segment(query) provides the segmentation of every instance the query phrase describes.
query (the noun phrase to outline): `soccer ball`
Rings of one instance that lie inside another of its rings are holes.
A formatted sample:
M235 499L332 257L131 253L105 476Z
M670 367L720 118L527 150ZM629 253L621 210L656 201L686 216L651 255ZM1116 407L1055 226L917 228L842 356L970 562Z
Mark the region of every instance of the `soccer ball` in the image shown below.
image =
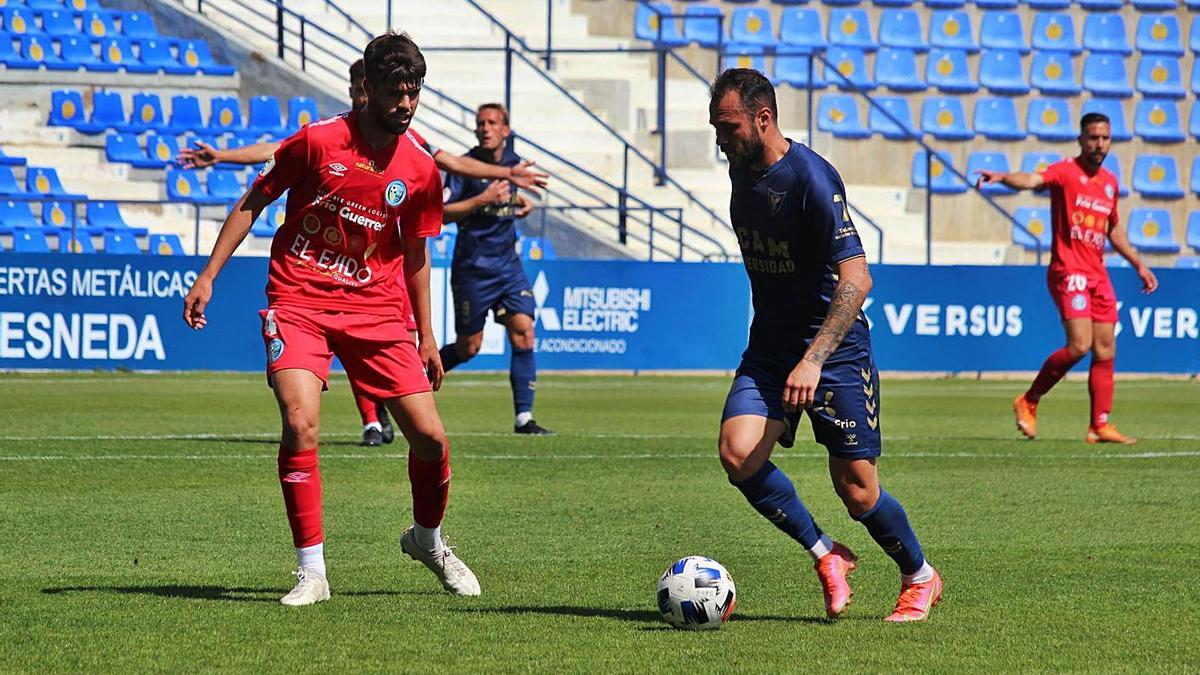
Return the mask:
M693 630L709 630L719 628L733 613L736 602L736 591L734 582L728 571L719 563L709 558L700 556L688 556L673 563L663 574L657 584L657 605L664 619L675 628Z

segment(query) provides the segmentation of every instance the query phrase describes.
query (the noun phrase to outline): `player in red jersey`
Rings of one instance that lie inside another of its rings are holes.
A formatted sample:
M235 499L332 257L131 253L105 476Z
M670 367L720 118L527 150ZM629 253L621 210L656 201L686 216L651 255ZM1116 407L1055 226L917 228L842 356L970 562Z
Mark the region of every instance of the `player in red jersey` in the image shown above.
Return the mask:
M406 34L388 34L373 39L364 52L368 101L364 108L310 124L285 141L226 219L208 261L185 299L184 319L194 329L204 328L213 282L264 207L288 190L286 219L272 243L267 289L268 307L261 312L269 383L277 397L283 424L278 471L299 564L297 586L280 600L286 605L305 605L329 599L323 550L321 483L317 457L320 393L325 389L332 356L338 356L349 375L367 394L386 402L410 447L409 470L415 524L401 536L401 550L430 567L446 589L461 595L479 595L478 579L441 539L440 527L447 503L450 477L449 444L430 389L439 389L443 374L430 320L429 263L425 239L439 234L442 216L441 180L433 161L407 129L417 108L426 68L422 53ZM403 321L411 312L417 322L419 338L415 345Z
M1155 276L1134 251L1118 218L1118 185L1114 174L1101 167L1111 145L1110 119L1100 113L1089 113L1080 120L1080 155L1053 164L1041 173L980 171L979 185L999 182L1015 189L1050 188L1053 239L1047 283L1063 322L1068 344L1048 357L1030 388L1013 401L1017 427L1028 439L1036 438L1036 408L1039 401L1089 350L1092 354L1089 376L1091 415L1086 440L1090 443L1107 442L1133 444L1137 440L1122 434L1108 421L1112 406L1115 347L1115 327L1118 317L1116 297L1102 258L1106 241L1137 270L1145 293L1151 293L1159 286Z
M531 168L535 162L525 161L510 167L498 166L464 156L456 156L433 147L414 130L408 130L433 157L439 169L470 178L509 180L515 185L529 190L547 187L547 175ZM175 159L182 167L199 169L222 163L250 165L268 162L280 146L281 142L263 142L237 148L220 149L198 140L195 148L183 148ZM392 443L394 432L387 415L386 406L363 391L351 378L350 384L363 426L362 445L370 447ZM349 68L349 93L352 110L359 110L367 104L363 59L358 59ZM416 326L410 316L409 329L415 332Z

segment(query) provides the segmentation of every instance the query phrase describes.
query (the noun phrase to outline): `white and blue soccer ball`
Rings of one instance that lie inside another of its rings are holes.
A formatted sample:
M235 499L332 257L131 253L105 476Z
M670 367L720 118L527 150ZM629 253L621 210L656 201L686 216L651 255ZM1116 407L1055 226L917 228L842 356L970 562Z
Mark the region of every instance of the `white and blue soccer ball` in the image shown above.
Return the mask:
M673 563L662 575L657 585L657 605L664 619L675 628L693 630L710 630L720 628L733 613L736 603L736 590L734 581L724 566L710 558L699 556L688 556Z

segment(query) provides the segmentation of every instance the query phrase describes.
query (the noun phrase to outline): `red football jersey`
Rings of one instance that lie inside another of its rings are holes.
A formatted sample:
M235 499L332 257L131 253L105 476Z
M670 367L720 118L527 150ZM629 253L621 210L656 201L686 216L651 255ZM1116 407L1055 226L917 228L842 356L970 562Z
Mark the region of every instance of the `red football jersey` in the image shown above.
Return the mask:
M311 308L409 317L410 310L403 269L403 237L433 237L440 233L442 221L441 180L432 159L409 131L385 148L373 149L357 127L358 112L352 111L308 125L283 142L254 185L272 200L288 190L285 221L273 238L267 288L268 302Z
M1084 273L1091 276L1106 275L1103 256L1109 226L1118 224L1118 185L1115 176L1103 167L1093 176L1089 176L1078 163L1077 157L1058 161L1040 174L1051 191L1051 215L1053 235L1050 270L1059 273Z

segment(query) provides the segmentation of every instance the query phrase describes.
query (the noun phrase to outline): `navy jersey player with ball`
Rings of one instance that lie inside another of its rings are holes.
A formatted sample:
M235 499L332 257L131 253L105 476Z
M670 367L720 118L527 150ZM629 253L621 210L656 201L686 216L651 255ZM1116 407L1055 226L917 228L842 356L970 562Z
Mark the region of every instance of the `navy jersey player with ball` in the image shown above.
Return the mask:
M872 284L861 242L847 211L844 187L836 169L813 151L784 137L778 126L775 92L769 80L752 69L724 70L711 87L710 118L717 142L730 164L731 216L751 286L754 314L749 340L725 404L719 438L719 456L731 482L758 512L809 551L823 589L827 615L833 619L848 609L851 593L847 576L856 566L856 555L818 528L787 475L769 460L775 444L791 447L801 411L807 411L816 440L828 449L830 477L848 512L900 567L902 593L888 622L924 621L943 593L940 575L927 563L902 505L880 485L876 462L881 453L879 381L871 350L869 330L861 308Z

